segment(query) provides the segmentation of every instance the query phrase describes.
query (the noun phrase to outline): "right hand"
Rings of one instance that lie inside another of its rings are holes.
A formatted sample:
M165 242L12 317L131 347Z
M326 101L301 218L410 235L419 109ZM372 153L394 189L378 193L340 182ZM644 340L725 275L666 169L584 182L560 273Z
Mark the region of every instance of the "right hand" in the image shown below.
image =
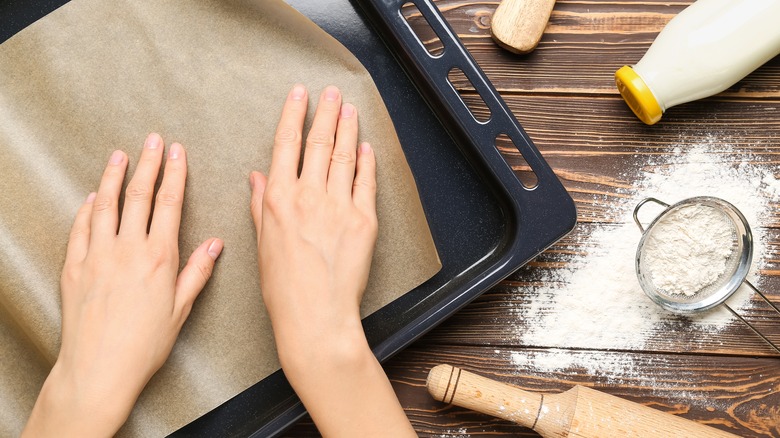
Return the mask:
M269 177L254 171L250 177L253 190L251 208L258 235L259 265L263 298L270 316L282 368L290 383L303 402L323 436L352 437L403 437L415 434L381 366L373 355L362 328L359 311L361 297L366 286L377 233L375 158L371 148L366 142L357 147L357 112L353 105L341 103L341 93L334 87L327 87L322 94L307 141L301 172L298 176L307 100L305 88L296 85L286 100L278 127Z
M347 336L362 336L359 311L360 301L367 282L377 232L375 162L371 147L366 142L357 147L358 128L356 107L346 103L342 105L340 91L335 87L328 87L323 91L307 141L300 178L298 172L301 155L302 130L307 108L307 96L304 86L295 86L286 100L276 134L272 162L268 178L256 171L251 176L253 192L251 209L257 230L260 275L263 298L269 312L283 365L295 365L290 362L323 342L332 343Z

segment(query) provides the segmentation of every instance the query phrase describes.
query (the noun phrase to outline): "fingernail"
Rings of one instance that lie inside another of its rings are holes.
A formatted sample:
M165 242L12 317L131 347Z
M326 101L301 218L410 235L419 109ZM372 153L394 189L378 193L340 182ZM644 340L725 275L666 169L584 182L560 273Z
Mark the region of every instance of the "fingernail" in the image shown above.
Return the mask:
M330 101L334 101L338 100L340 93L339 89L334 86L331 86L327 87L324 94L325 100Z
M360 144L360 153L363 154L370 153L371 151L371 147L369 143L368 142L364 142Z
M96 192L91 192L87 197L85 201L85 203L89 204L93 202L96 196Z
M223 250L224 244L220 239L215 239L210 245L207 251L209 255L213 260L217 259Z
M296 84L291 91L289 97L292 100L302 100L306 94L306 90L304 86L299 84Z
M152 133L148 135L148 136L145 143L145 147L148 149L152 149L153 150L158 148L160 144L161 139L159 135L155 133Z
M251 172L249 178L251 188L255 186L255 176L254 172Z
M109 161L109 164L113 165L117 165L122 163L124 156L123 152L119 150L115 150L112 154Z
M343 104L341 108L341 117L344 118L349 118L353 116L355 112L355 109L353 105L346 103L348 104Z
M178 143L173 143L171 146L169 153L169 158L173 160L178 159L182 154L182 150L183 152L182 146Z

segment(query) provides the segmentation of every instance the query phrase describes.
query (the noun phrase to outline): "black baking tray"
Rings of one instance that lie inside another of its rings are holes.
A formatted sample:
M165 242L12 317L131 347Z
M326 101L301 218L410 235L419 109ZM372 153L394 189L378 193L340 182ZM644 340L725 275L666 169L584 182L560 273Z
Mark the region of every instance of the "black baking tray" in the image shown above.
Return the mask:
M354 53L370 72L386 104L415 180L442 263L442 270L430 280L366 318L363 325L375 355L383 362L483 293L569 232L575 225L576 213L573 201L479 67L460 42L431 0L286 0ZM177 436L277 436L306 413L281 372L277 372L172 435ZM68 1L59 0L0 0L0 42ZM477 121L447 78L453 66L462 70L491 112L489 121ZM497 149L496 138L502 134L509 136L539 181L535 187L525 188ZM411 29L400 8L412 2L441 41L443 53L432 56Z

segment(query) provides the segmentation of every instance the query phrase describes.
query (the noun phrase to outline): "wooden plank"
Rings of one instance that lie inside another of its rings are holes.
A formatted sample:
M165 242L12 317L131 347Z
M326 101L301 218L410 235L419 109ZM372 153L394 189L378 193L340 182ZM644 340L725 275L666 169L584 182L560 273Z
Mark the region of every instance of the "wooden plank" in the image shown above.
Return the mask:
M525 430L507 423L501 429L494 419L420 397L428 370L439 363L448 363L531 391L560 392L578 383L664 411L744 436L772 436L780 433L780 395L777 391L780 373L775 360L689 355L629 354L621 352L587 351L560 351L470 348L453 349L448 346L417 346L403 352L386 366L403 405L421 436L455 436L459 434L474 437L522 434ZM567 364L566 355L582 358L585 366L579 366L575 359L573 367L550 371L551 355Z
M664 167L664 157L671 157L696 145L706 145L724 166L738 166L743 163L761 165L776 176L780 175L775 169L780 160L780 98L756 100L712 98L672 108L658 125L647 126L637 120L619 97L520 95L506 93L503 97L510 109L577 202L580 222L614 222L613 211L621 207L625 208L626 193L637 181L643 172L656 171ZM504 142L497 144L510 164L521 174L530 170L513 145ZM464 95L471 107L478 107L479 98ZM775 213L768 221L772 226L780 226L780 217ZM482 110L479 117L486 117L488 111Z
M527 323L571 318L565 309L556 308L554 299L550 301L544 297L536 297L527 291L539 282L527 282L520 280L505 283L487 293L449 319L422 339L421 343L438 345L521 347L540 347L555 348L567 345L567 339L548 339L549 344L526 345L524 341L524 333L530 328ZM612 347L639 351L677 353L692 351L702 354L780 357L745 325L734 319L728 322L702 325L694 323L683 317L668 315L659 323L646 328L647 332L637 333L644 341L632 346L621 345L623 337L616 338L618 343ZM754 307L740 312L743 316L761 330L764 335L780 346L780 317L755 296L752 300ZM774 294L770 296L775 303L780 303L780 295ZM771 281L774 286L779 283L776 278ZM535 298L544 304L534 303Z
M601 351L455 347L447 345L415 345L391 360L385 367L403 407L421 437L479 437L508 436L537 437L535 433L514 424L438 402L426 394L425 385L428 370L437 364L446 363L532 391L551 393L563 391L575 385L583 385L694 421L747 437L777 436L780 432L780 395L778 391L780 372L775 359L759 359L679 354L656 354ZM291 437L319 436L310 421L306 419L285 434Z
M588 244L588 238L596 229L605 228L603 224L578 224L574 231L510 277L499 286L483 295L426 336L421 342L436 344L524 347L523 333L531 328L531 324L540 321L571 318L569 310L557 306L554 297L547 297L536 292L539 288L550 284L548 278L556 278L556 272L576 267L588 256L588 252L598 250ZM686 318L669 315L665 324L653 327L651 333L642 333L645 343L635 347L647 351L679 352L692 351L734 355L776 355L773 351L745 325L734 319L726 324L703 326L690 323ZM780 316L757 296L753 294L750 307L741 314L780 346ZM756 282L775 305L780 305L780 277L778 273L778 244L769 244L767 248L765 270L758 273L760 281ZM768 241L775 242L780 241L780 229L767 229ZM539 347L560 347L565 342L546 345L533 345ZM560 284L562 293L572 286ZM557 277L564 281L568 276L558 273ZM611 348L625 348L618 344ZM617 223L606 227L618 227ZM638 286L635 291L641 296Z
M490 36L490 18L499 2L469 1L437 1L445 17L487 75L500 91L505 92L612 94L615 89L614 72L623 65L630 65L639 61L657 35L669 20L691 2L676 2L562 1L557 2L539 46L529 55L515 55L495 45ZM763 97L780 95L780 58L775 58L723 94L727 96L748 96ZM435 51L441 50L440 42L419 14L406 10L410 23L426 46ZM467 84L461 82L454 85L468 89Z

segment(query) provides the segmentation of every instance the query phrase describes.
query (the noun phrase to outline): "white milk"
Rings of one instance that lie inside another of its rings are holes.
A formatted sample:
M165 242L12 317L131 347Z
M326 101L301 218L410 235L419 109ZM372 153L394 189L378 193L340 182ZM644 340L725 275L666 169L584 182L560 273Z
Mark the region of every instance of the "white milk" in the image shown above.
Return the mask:
M652 124L659 120L662 113L672 106L717 94L726 89L775 56L780 52L780 0L698 0L671 20L658 36L644 56L634 67L623 67L616 75L619 89L629 105L645 123Z

